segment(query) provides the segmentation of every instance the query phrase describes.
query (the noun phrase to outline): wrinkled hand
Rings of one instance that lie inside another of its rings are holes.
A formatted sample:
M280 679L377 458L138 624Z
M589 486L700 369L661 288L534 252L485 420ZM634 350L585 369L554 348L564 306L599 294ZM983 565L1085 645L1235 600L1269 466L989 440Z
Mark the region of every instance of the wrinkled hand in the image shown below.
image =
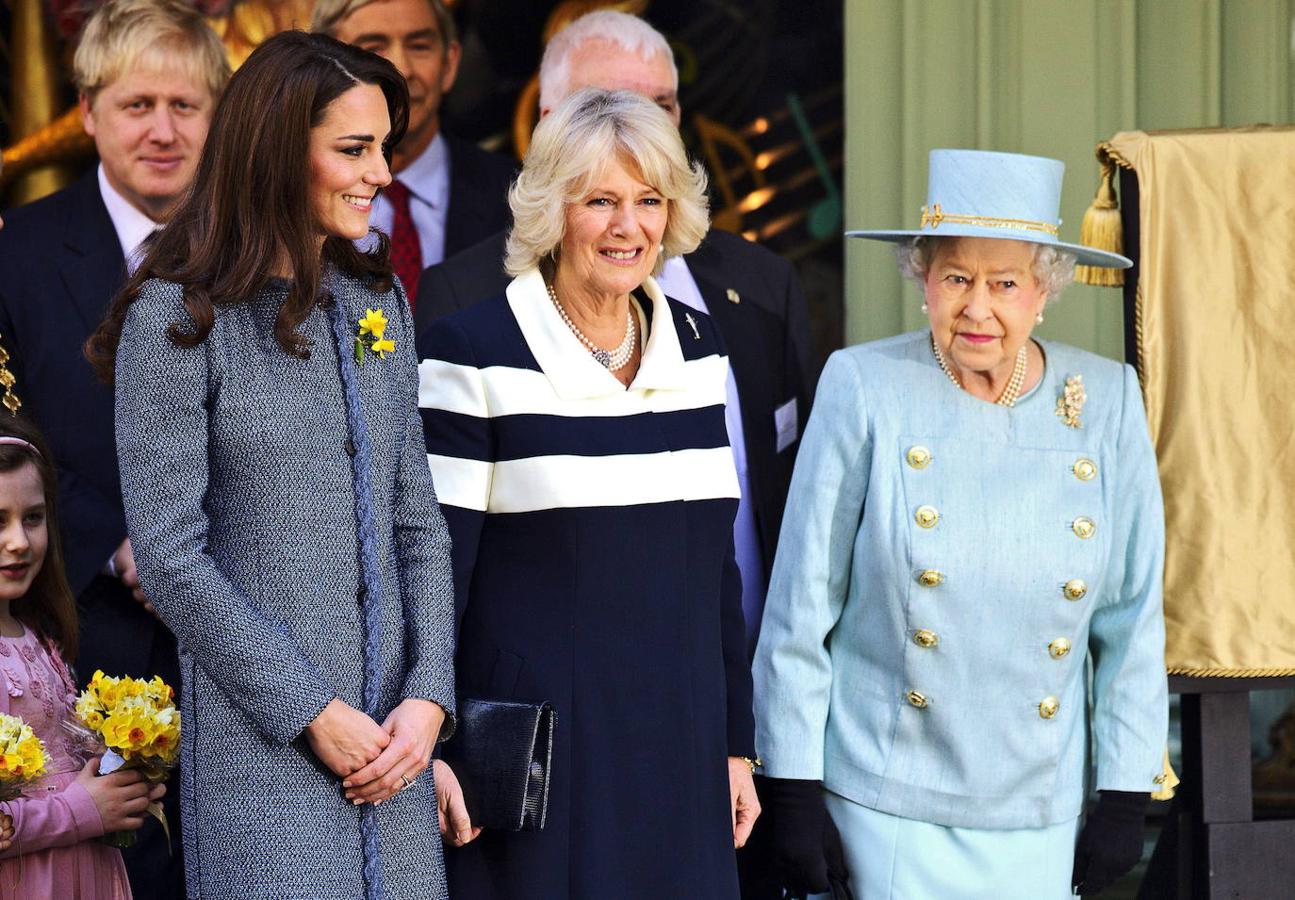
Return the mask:
M478 837L482 831L481 827L472 825L465 803L463 793L457 777L447 763L439 759L433 761L433 779L436 790L439 826L442 838L457 847L461 847Z
M14 835L14 822L11 815L4 813L0 813L0 853L12 847Z
M831 889L825 846L825 830L829 820L824 799L822 784L818 780L761 778L761 795L765 799L774 850L774 870L783 887L794 897L827 892Z
M1077 842L1072 877L1072 892L1077 895L1091 896L1100 893L1133 868L1141 858L1145 817L1150 794L1100 790L1098 802L1088 817Z
M735 848L742 848L749 838L755 823L761 812L761 808L756 792L750 767L741 757L728 757L728 769L731 803L731 820Z
M345 778L376 759L391 741L390 735L369 716L335 697L305 729L306 738L311 749L326 767L341 778Z
M94 802L101 819L105 833L137 830L143 825L149 803L159 800L166 792L165 784L151 784L135 769L120 769L108 775L98 776L100 757L94 757L89 760L77 775L76 782L83 786Z
M445 717L444 709L432 701L409 697L400 703L388 716L381 726L391 738L379 756L348 774L343 783L347 798L356 803L370 802L377 804L389 798L414 780L427 768Z
M145 610L156 617L157 612L142 590L139 580L130 540L128 536L117 549L112 556L113 567L119 580L130 590L134 600L142 605Z

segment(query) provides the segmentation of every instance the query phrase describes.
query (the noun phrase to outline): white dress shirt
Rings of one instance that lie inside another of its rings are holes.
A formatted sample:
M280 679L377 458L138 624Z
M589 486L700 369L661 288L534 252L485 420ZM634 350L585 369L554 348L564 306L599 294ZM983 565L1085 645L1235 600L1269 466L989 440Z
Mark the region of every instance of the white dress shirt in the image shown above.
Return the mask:
M104 168L100 163L97 172L100 193L122 248L128 273L133 274L142 259L141 245L152 233L163 227L133 205L113 187L107 178Z
M450 196L450 163L448 145L439 132L423 152L408 167L392 175L409 189L411 218L418 234L423 266L427 267L442 262L444 257L446 219ZM370 220L372 225L390 236L395 212L388 199L380 192L373 204Z
M750 484L738 388L729 365L725 411L726 428L731 446L741 494L734 526L735 551L742 578L743 602L748 650L753 649L761 620L767 588L754 510L750 494ZM708 306L683 257L674 257L667 260L657 282L667 296L701 312L709 314Z

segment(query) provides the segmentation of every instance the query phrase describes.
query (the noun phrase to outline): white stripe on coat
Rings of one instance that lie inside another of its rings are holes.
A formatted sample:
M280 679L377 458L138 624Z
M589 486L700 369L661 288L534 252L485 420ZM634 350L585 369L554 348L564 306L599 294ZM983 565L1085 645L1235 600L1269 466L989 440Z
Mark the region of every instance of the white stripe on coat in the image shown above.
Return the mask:
M420 364L419 406L482 418L526 414L565 416L616 416L640 414L644 412L670 412L723 405L726 401L727 357L713 355L683 363L689 374L690 390L668 390L636 391L632 388L603 396L570 401L557 396L548 377L540 371L500 366L479 368L426 358Z
M739 489L730 449L726 447L604 456L545 456L491 463L429 454L429 463L441 503L491 513L519 513L552 509L630 506L663 502L739 498Z

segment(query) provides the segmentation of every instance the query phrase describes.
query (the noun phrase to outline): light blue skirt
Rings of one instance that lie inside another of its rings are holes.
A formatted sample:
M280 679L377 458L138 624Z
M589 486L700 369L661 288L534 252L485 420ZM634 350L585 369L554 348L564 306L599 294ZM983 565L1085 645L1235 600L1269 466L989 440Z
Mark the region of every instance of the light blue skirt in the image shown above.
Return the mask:
M826 792L826 806L842 837L853 893L857 900L1062 900L1071 897L1071 879L1079 819L1039 828L1013 829L982 829L944 826L890 815L863 806L831 792Z

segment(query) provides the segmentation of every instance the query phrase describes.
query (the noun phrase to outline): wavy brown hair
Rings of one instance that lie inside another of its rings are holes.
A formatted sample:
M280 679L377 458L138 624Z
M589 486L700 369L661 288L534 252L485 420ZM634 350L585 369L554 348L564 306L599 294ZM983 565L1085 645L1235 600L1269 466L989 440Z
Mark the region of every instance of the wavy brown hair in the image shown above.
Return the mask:
M24 418L3 415L0 419L0 436L15 438L25 442L29 447L12 443L0 443L0 473L14 472L28 465L35 467L42 481L48 536L48 544L43 564L35 576L26 594L12 603L11 613L38 633L59 645L63 658L68 661L75 659L78 648L78 625L75 600L66 577L57 512L57 475L48 446L38 429Z
M182 285L192 327L173 322L167 336L179 346L195 346L205 340L214 323L214 306L244 303L266 284L286 256L294 277L275 324L275 338L284 352L302 359L309 355L310 343L297 329L320 299L323 264L366 280L379 292L391 290L392 278L388 241L382 235L373 251L362 253L346 238L328 235L319 250L319 230L309 202L309 146L311 129L321 122L330 103L358 84L379 86L385 96L392 129L383 151L387 154L406 132L409 94L403 76L385 59L319 34L285 31L263 42L235 73L215 111L191 190L165 229L156 235L139 267L113 301L103 322L85 344L85 354L105 383L113 383L115 358L125 317L146 279L157 278Z

